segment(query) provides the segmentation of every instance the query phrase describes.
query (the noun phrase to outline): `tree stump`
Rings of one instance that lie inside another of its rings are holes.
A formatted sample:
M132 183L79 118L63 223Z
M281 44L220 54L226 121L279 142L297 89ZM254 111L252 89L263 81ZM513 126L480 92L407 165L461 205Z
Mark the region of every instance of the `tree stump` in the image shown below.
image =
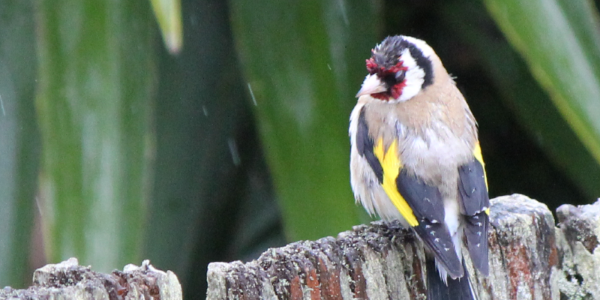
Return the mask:
M55 265L47 265L35 271L33 278L33 286L24 290L16 290L9 287L0 290L0 299L21 299L25 300L46 299L62 299L85 300L99 299L114 300L154 299L169 300L182 300L182 291L178 279L171 271L164 272L156 269L150 265L148 260L144 261L141 266L127 265L123 271L115 271L111 274L105 274L92 271L89 267L79 266L77 259L73 258Z
M421 242L408 230L403 229L396 223L374 222L369 226L356 226L350 231L340 233L337 238L328 237L313 241L296 242L281 248L269 249L256 260L249 262L211 263L208 268L208 284L207 299L322 299L331 300L354 299L425 299L426 289L425 258ZM515 195L493 198L490 215L492 225L489 234L490 275L484 278L473 268L468 258L466 262L473 285L480 299L561 299L600 299L600 251L598 246L600 233L600 201L592 205L579 206L563 205L556 212L561 225L557 228L552 214L545 205L522 195Z

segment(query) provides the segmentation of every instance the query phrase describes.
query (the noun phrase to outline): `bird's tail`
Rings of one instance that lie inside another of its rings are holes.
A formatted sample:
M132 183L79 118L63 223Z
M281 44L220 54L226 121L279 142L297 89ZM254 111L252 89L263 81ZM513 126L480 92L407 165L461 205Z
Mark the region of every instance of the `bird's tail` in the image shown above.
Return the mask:
M427 300L475 300L469 281L469 276L463 260L464 276L456 279L447 278L447 282L444 282L440 276L436 268L435 259L432 257L427 259L426 265L427 277Z

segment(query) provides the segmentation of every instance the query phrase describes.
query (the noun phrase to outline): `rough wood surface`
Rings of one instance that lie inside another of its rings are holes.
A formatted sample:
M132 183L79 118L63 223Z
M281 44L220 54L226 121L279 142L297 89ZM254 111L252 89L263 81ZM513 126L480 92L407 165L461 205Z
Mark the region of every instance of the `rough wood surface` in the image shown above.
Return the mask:
M424 256L421 244L410 231L405 230L393 223L375 222L368 226L355 226L353 230L341 233L337 238L329 237L314 241L296 242L281 248L269 249L259 259L249 262L213 263L209 265L207 299L325 299L329 300L354 299L425 299L426 282ZM566 205L561 206L557 213L561 225L557 228L552 214L545 205L522 195L510 195L492 200L491 215L492 227L489 234L490 254L490 275L486 277L479 276L467 259L467 266L476 291L481 299L561 299L600 299L600 203L577 207Z
M73 258L55 265L48 265L35 271L33 278L33 286L24 290L16 290L9 287L0 290L0 299L25 299L29 300L40 299L62 299L85 300L90 299L123 300L143 299L182 300L182 295L181 287L177 278L171 271L163 272L152 267L147 260L143 262L142 266L128 265L121 271L115 271L109 275L92 271L89 267L79 266L77 259Z
M562 275L558 278L559 282L560 293L565 295L565 299L600 299L600 249L599 245L600 229L600 200L594 204L576 207L571 205L563 205L557 209L557 216L560 223L557 232L560 254L559 258Z

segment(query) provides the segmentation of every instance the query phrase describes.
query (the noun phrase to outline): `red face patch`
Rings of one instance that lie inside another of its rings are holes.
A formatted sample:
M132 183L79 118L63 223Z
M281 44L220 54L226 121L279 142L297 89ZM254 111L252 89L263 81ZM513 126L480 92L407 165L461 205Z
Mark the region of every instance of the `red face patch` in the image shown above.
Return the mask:
M371 94L370 96L377 99L385 101L389 101L390 99L390 94L389 96L387 92L381 92L383 93L379 93Z
M397 99L401 96L403 89L406 85L406 80L401 81L403 82L398 83L392 87L390 93L392 97L392 98Z
M367 69L371 75L377 72L378 66L376 62L375 63L374 58L371 58L366 60L366 65Z
M366 60L366 66L368 71L370 75L376 74L382 80L387 77L391 76L395 76L398 72L406 71L408 68L403 65L402 61L400 61L394 66L386 70L383 66L379 66L373 57ZM406 81L405 79L395 84L389 88L388 87L388 91L374 94L371 94L371 96L377 99L389 102L390 98L397 99L401 96L403 88L406 86Z

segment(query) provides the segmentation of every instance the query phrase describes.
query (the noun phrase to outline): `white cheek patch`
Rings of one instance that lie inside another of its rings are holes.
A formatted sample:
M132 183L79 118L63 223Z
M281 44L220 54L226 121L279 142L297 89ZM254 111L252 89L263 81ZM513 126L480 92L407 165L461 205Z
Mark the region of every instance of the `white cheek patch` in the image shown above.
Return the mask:
M410 53L409 49L405 49L401 54L400 59L403 63L403 66L407 68L405 76L405 82L406 84L402 91L401 98L400 96L399 101L406 101L418 94L421 89L424 82L425 73L423 69L418 66L417 63Z

